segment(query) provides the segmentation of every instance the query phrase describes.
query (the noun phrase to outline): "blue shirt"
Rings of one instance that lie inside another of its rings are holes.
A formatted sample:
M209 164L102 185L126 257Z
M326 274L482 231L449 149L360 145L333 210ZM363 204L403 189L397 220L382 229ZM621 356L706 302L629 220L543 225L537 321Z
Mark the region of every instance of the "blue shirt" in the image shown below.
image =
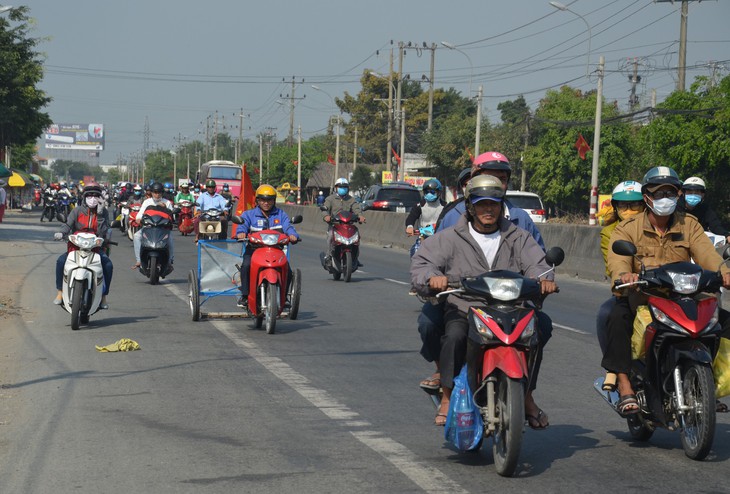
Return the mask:
M542 249L545 250L544 242L540 233L533 221L525 210L514 206L506 199L504 201L508 214L508 219L517 226L529 232ZM465 201L462 201L447 212L439 226L438 231L454 226L458 220L465 212Z
M211 195L207 192L200 194L196 201L197 207L202 211L206 211L210 209L216 209L223 212L226 208L227 201L224 197L217 193Z
M255 232L267 229L274 230L279 230L288 235L293 235L299 238L299 236L285 211L275 207L269 212L268 218L258 206L254 208L244 211L241 216L243 223L239 224L236 229L236 234Z

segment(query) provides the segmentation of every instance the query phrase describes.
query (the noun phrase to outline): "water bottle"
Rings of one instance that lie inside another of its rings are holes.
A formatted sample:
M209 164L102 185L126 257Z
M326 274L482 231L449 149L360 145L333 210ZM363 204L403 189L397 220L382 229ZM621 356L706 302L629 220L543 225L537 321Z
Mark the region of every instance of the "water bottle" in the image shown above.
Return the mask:
M462 388L459 392L454 410L456 415L456 420L457 442L459 448L465 450L471 447L475 437L475 432L474 428L475 420L475 412L469 396L467 394L466 389Z

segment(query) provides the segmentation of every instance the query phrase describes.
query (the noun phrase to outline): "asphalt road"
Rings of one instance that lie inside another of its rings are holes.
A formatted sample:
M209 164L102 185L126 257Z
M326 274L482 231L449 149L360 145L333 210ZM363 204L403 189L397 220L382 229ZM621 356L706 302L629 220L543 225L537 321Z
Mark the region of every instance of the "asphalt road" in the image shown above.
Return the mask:
M593 326L596 307L607 295L606 285L557 277L562 291L547 301L545 309L557 324L545 357L536 398L552 422L546 431L527 430L516 478L502 479L494 471L490 446L477 453L460 453L450 448L433 422L434 407L416 384L433 369L418 354L420 344L415 321L421 305L408 294L408 252L365 246L362 253L363 271L354 273L352 283L336 282L318 264L324 238L309 236L292 250L293 264L303 271L303 291L299 321L280 320L275 335L252 329L252 322L235 319L191 322L187 302L187 272L197 264L192 240L176 237L176 271L159 286L152 286L139 274L129 269L133 262L131 243L116 235L121 245L111 252L115 267L109 310L93 315L89 326L72 332L68 313L52 304L54 262L65 246L51 240L55 227L38 221L39 214L8 213L0 227L0 449L0 493L91 492L215 492L622 492L727 492L730 467L730 416L719 415L713 451L704 463L685 458L677 433L657 431L649 443L632 443L625 424L592 389L593 379L602 373ZM141 345L140 352L100 353L94 347L130 337ZM234 297L209 301L212 308L235 311Z

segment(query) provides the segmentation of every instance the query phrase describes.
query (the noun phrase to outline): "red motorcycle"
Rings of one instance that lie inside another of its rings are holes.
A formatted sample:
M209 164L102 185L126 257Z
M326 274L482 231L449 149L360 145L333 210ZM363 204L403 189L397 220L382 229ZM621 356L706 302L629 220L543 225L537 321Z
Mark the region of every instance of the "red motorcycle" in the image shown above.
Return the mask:
M248 233L248 244L255 249L252 255L249 273L249 280L241 280L241 282L248 282L250 287L247 301L250 314L255 318L255 327L260 328L264 323L267 334L275 333L276 318L286 316L293 320L297 318L298 314L301 290L301 271L297 269L293 270L291 281L289 276L288 245L290 241L288 235L278 230L262 230L262 231ZM297 215L291 219L291 224L301 223L303 216ZM288 314L282 312L289 298ZM240 224L240 217L233 216L232 221Z
M193 203L190 201L184 200L179 203L179 209L177 210L178 216L178 229L184 237L185 236L193 232L194 228L193 215Z
M141 204L137 203L128 205L129 209L127 235L130 240L133 240L134 235L140 228L140 223L141 222L137 221L137 216L141 208Z
M42 196L41 189L37 187L34 190L34 204L36 207L40 205L42 200Z
M468 314L469 327L466 358L470 389L474 390L474 403L482 415L484 427L484 438L492 436L494 464L498 474L502 476L512 476L517 466L521 447L525 416L524 403L538 353L538 322L536 312L541 307L543 298L538 281L508 270L494 270L475 277L461 278L460 288L440 293L438 297L450 293L459 293L462 298L473 301ZM546 262L553 267L560 265L564 258L564 251L557 246L546 253Z
M330 221L332 229L330 251L332 254L331 258L324 252L320 252L320 258L323 268L331 274L336 282L344 276L344 282L350 282L352 273L357 270L359 264L358 260L360 239L357 224L359 220L358 216L352 212L343 210L333 216Z

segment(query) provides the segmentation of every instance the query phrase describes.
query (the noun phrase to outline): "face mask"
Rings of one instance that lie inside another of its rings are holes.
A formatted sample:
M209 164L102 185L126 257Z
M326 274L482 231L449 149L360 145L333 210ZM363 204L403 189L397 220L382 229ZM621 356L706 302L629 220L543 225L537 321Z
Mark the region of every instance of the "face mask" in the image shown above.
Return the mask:
M91 196L85 198L86 205L90 208L95 208L98 206L99 202L99 198L97 197L91 197Z
M690 194L685 196L685 198L686 204L692 207L697 206L702 200L702 196L701 196L697 194Z
M141 197L141 191L136 191L135 190L134 195L139 197L140 195Z
M427 202L433 202L437 200L439 198L438 197L435 193L431 192L424 194L424 198L425 198Z
M636 211L629 209L628 210L620 211L617 210L617 213L620 220L624 220L632 217L642 212L640 211Z
M200 191L200 189L196 188L194 190L195 193L199 193Z
M653 205L649 208L658 216L668 216L672 214L675 210L677 203L677 198L661 198L663 199L653 200Z
M341 187L337 187L337 194L341 196L343 196L347 195L349 189Z

